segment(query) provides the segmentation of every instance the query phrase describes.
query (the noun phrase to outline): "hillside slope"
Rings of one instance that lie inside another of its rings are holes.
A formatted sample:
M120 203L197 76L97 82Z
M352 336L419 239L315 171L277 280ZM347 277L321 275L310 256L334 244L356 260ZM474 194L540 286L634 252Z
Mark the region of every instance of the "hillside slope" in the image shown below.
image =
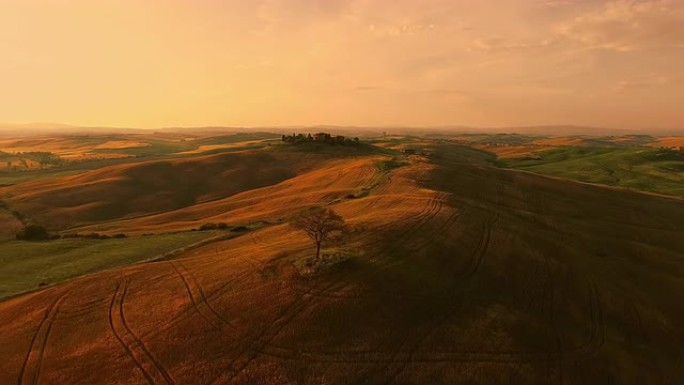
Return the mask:
M351 255L350 259L328 270L302 276L296 266L313 251L306 237L285 224L276 224L244 236L195 249L177 259L106 272L0 303L0 383L250 384L451 383L672 384L684 377L684 313L680 305L684 289L684 240L681 227L684 201L576 183L490 167L480 152L457 146L436 147L433 163L415 160L411 165L394 169L366 196L332 202L324 193L287 208L292 214L315 198L342 214L353 228L343 245L327 246ZM354 188L365 167L348 169L349 190Z
M312 160L312 168L301 172L293 177L272 185L245 191L219 199L204 202L170 211L128 219L115 220L88 226L78 229L83 232L96 231L123 232L160 232L186 230L197 226L204 222L226 222L230 224L241 224L256 221L275 222L285 220L300 208L317 204L325 204L349 199L350 195L366 194L384 178L383 174L378 168L378 163L386 158L374 156L366 156L358 158L330 159L317 157Z
M126 164L106 167L74 176L36 180L3 189L4 196L14 209L39 222L58 228L63 228L115 219L160 213L226 197L244 191L278 183L294 176L306 168L311 168L313 162L309 155L260 152L244 152Z

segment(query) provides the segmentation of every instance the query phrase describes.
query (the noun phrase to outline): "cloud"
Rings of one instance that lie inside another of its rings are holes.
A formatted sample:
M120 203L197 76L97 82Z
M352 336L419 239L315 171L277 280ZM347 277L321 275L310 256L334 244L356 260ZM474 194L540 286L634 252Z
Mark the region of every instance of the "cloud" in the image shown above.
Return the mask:
M476 51L476 50L488 52L512 51L521 50L525 50L548 47L556 43L556 39L548 38L536 41L514 41L498 37L492 38L476 38L472 40L469 51Z
M626 93L649 90L664 85L671 84L677 80L670 76L661 75L652 73L647 75L629 78L618 81L613 88L614 92L619 93Z
M684 44L684 2L677 0L616 0L607 3L597 8L583 13L568 21L560 23L556 28L556 32L569 40L591 49L602 49L622 52L660 48L681 48Z
M590 2L593 0L542 0L537 3L538 6L550 8L557 8L566 7L577 6L581 4Z
M431 32L435 30L435 25L431 23L430 24L410 23L394 24L382 25L370 24L369 29L371 32L379 36L394 36L413 35L423 33Z
M381 91L385 89L384 87L374 86L359 86L357 87L356 87L352 90L359 92L368 92Z
M323 20L334 19L347 16L353 11L352 7L354 3L349 0L262 0L255 1L253 5L257 19L267 27L286 27L291 28L299 26L305 26L310 23L314 23Z

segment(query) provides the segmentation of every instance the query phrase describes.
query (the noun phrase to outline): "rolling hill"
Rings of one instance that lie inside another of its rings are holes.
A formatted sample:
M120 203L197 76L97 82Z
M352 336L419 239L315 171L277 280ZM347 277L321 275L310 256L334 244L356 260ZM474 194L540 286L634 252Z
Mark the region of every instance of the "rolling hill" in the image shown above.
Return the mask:
M277 164L307 165L286 175L275 170L269 186L245 185L236 177L193 193L191 203L129 206L124 213L151 213L141 218L115 219L105 223L118 229L177 227L185 220L225 218L269 219L264 228L232 239L211 243L167 260L106 271L0 302L0 383L281 384L447 383L672 384L684 377L684 316L680 299L684 293L684 239L681 227L684 200L580 183L494 167L487 153L451 144L433 144L430 157L412 157L389 168L377 166L388 159L375 155L348 157L246 153L194 159L196 163L144 164L132 168L100 169L88 179L84 173L67 195L46 181L12 190L18 202L45 202L34 210L83 195L101 199L103 193L132 184L121 178L164 173L172 182L136 192L148 193L185 182L173 178L185 166L198 173L214 161L234 172L228 165L259 162L259 156L273 156ZM313 204L329 206L343 216L351 228L343 241L325 246L324 255L346 255L332 266L306 275L297 267L313 253L307 237L286 224L291 216ZM85 209L75 211L85 219L102 211Z
M294 176L311 165L307 155L294 155L260 152L234 153L164 160L135 162L105 167L73 176L40 179L8 187L2 191L5 201L15 210L38 222L57 229L63 229L94 222L160 213L227 197L244 191L278 183Z

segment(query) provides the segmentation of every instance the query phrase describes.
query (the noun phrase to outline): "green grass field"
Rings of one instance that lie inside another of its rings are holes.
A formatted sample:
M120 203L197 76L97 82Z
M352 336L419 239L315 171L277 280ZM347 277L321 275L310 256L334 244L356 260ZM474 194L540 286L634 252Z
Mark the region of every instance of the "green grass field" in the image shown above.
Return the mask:
M562 177L585 182L624 187L668 195L684 197L684 152L649 148L566 147L539 153L540 159L497 159L497 164L504 167L524 170L542 174Z
M170 252L216 236L221 232L207 231L166 234L102 240L80 238L62 239L45 242L28 242L12 240L0 241L0 299L38 288L40 284L51 285L75 277L115 267L156 259Z

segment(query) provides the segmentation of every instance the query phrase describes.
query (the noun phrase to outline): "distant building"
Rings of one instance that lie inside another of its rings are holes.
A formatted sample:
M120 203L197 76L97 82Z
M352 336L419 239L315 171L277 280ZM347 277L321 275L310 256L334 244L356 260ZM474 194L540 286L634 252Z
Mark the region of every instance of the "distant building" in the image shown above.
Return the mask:
M330 133L320 132L313 135L309 134L307 135L294 133L291 135L282 135L282 141L285 142L297 144L301 144L315 142L322 144L330 145L353 146L358 146L360 142L359 138L347 138L341 135L333 136Z
M322 133L317 133L313 135L314 140L319 141L325 141L325 140L330 138L331 136L330 134L321 132Z

